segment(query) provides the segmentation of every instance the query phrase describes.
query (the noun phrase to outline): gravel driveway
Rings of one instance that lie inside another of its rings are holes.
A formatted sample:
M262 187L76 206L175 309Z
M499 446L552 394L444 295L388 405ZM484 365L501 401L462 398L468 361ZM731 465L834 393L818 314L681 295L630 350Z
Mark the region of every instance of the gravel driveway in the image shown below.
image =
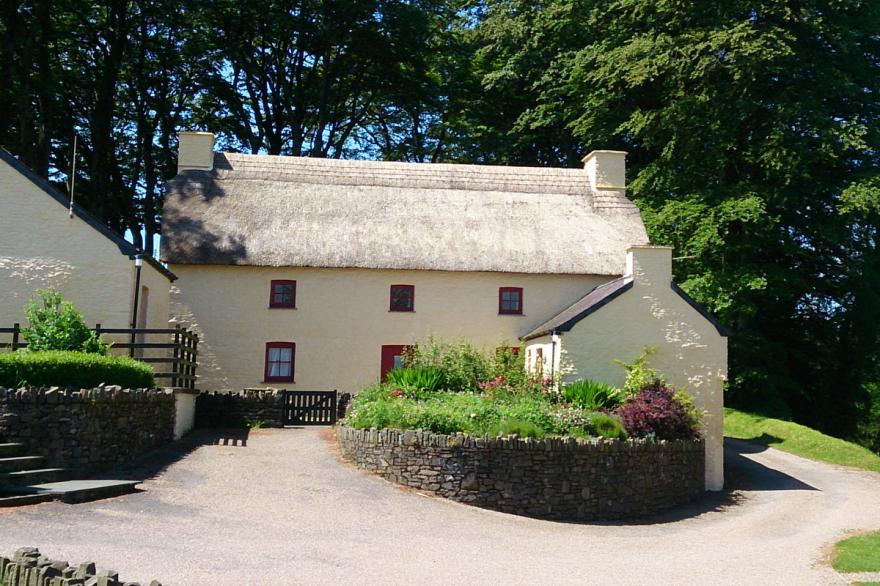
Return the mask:
M711 496L690 510L640 524L567 524L535 520L482 510L410 492L338 462L327 429L259 430L217 446L212 436L194 437L172 463L143 484L141 493L80 505L51 503L0 512L0 551L8 554L22 546L36 546L52 557L78 562L87 559L119 571L125 580L159 579L167 585L270 585L330 583L521 584L842 584L842 580L822 562L828 546L849 530L880 529L880 475L815 463L771 449L731 440L727 442L728 479L738 490Z

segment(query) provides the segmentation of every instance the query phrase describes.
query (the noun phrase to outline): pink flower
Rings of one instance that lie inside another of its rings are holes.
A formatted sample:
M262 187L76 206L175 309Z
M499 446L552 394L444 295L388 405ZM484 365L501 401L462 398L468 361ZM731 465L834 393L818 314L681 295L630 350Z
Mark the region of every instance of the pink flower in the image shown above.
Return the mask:
M398 388L399 389L395 389L392 393L392 396L397 397L401 397L404 395L404 391L403 390Z

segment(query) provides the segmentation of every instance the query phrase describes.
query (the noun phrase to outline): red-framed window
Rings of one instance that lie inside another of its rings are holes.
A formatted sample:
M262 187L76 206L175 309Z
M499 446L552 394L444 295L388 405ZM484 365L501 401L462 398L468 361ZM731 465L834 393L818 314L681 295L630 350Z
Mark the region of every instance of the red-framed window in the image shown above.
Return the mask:
M264 382L294 382L296 344L291 342L267 342L265 346L265 357Z
M516 315L521 315L523 312L523 289L518 287L501 287L499 290L499 314Z
M397 368L402 368L405 364L406 356L411 350L412 346L406 345L382 345L381 350L380 375L380 379L383 383L386 379L388 372Z
M296 280L271 280L270 293L269 308L296 308Z
M391 285L390 290L390 311L399 312L410 312L414 311L414 286L410 285Z

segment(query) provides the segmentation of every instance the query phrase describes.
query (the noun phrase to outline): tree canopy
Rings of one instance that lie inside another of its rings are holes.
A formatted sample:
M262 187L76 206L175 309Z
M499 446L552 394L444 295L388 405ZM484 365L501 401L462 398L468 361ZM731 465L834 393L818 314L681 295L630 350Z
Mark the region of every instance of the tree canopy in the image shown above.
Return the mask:
M674 245L676 281L731 328L729 403L793 418L880 449L880 178L878 174L880 63L880 5L862 0L808 0L699 2L682 0L346 0L244 3L198 0L86 1L6 0L0 15L0 142L40 174L61 183L69 179L73 135L77 135L77 199L113 229L132 232L148 252L160 225L164 181L174 174L175 134L185 128L215 131L225 148L273 154L576 167L585 153L598 147L628 150L628 194L640 206L653 243Z

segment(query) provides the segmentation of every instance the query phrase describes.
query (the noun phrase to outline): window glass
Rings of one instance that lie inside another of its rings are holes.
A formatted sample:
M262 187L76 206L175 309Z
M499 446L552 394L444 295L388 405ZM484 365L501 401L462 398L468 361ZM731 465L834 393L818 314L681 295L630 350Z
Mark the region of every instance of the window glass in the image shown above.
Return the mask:
M392 285L391 290L390 311L413 311L414 307L414 286L406 285Z

